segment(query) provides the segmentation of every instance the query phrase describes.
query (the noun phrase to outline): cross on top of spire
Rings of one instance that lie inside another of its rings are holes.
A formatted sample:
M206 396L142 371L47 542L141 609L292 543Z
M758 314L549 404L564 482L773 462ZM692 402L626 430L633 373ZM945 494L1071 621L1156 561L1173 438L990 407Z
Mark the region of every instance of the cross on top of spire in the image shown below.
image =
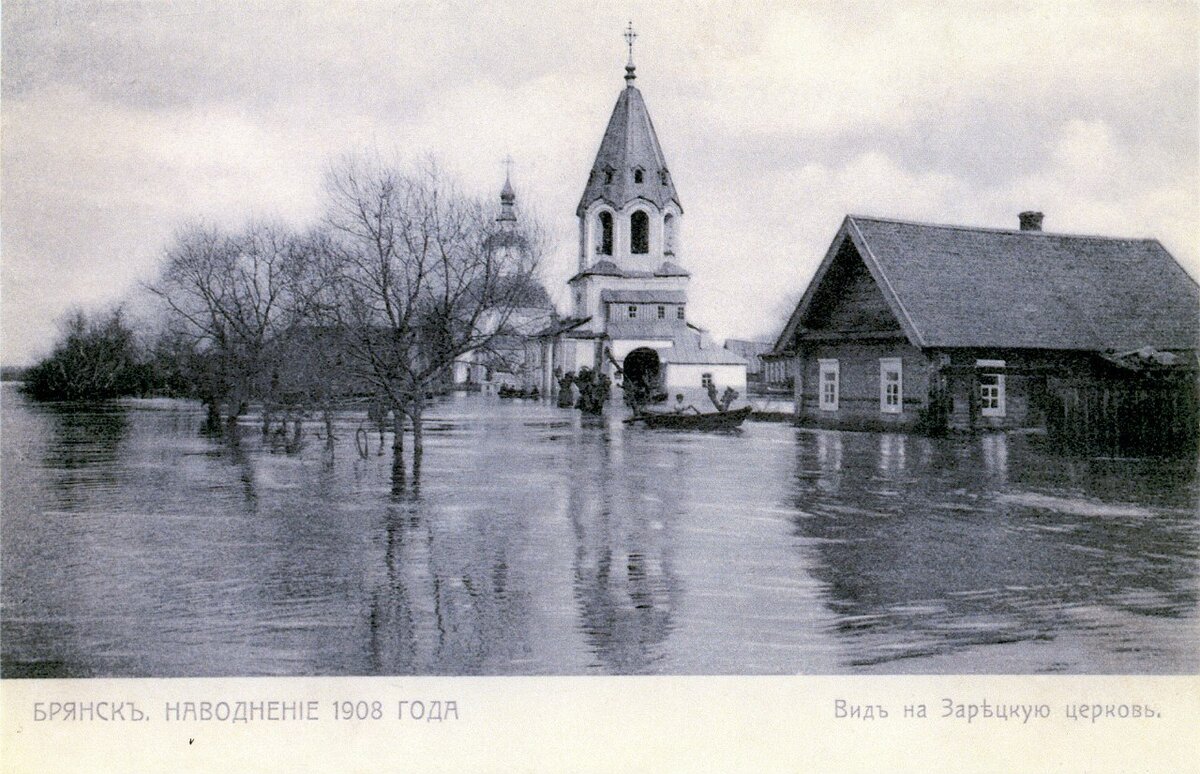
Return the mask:
M629 56L627 64L625 68L626 72L625 78L628 85L632 86L632 81L636 78L635 71L635 67L632 56L633 45L637 35L632 26L632 21L630 20L624 33L624 37L627 42L629 52Z

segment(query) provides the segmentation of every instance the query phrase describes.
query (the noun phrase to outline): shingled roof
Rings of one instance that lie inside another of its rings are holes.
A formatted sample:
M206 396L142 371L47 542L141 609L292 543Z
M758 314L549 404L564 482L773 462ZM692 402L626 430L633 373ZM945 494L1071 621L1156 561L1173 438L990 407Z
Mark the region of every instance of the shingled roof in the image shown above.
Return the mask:
M825 258L777 342L776 351L788 349L804 321L823 278L848 241L863 260L908 339L919 347L1033 348L1088 351L1127 350L1148 346L1160 349L1200 349L1200 288L1157 240L1068 235L1045 232L934 225L852 215L846 217Z
M663 357L664 362L676 364L722 365L745 365L747 360L734 352L717 346L703 346L701 337L697 335L676 336L673 346L664 352Z
M666 164L665 158L640 91L632 85L632 78L627 78L628 84L618 97L603 137L577 210L580 215L598 198L619 209L633 199L643 198L662 208L672 201L681 208L678 196ZM643 182L635 183L633 173L635 167L643 171ZM606 173L611 171L611 181Z
M668 318L660 320L653 318L641 318L637 319L618 319L607 322L605 329L607 336L613 340L620 339L646 339L665 340L694 335L687 326L686 322L676 319Z
M650 289L646 290L632 289L603 289L600 294L600 301L606 303L639 303L650 304L654 303L673 304L686 304L686 296L683 291L668 289Z

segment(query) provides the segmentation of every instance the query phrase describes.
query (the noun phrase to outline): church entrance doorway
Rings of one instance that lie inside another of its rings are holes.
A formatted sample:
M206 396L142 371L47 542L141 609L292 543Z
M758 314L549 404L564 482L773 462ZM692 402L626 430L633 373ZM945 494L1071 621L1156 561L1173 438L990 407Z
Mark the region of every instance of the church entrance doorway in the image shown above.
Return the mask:
M627 404L635 409L646 404L660 402L667 398L662 388L662 369L658 354L652 348L642 347L633 350L626 355L623 365L623 381L624 399Z

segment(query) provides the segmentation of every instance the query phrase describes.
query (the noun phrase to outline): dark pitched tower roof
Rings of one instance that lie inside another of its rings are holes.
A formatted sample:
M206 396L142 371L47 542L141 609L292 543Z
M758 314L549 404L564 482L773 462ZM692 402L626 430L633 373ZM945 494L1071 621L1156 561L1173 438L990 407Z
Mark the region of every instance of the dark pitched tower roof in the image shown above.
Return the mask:
M581 215L587 207L597 200L603 200L618 209L633 199L644 198L661 208L672 202L682 208L646 106L640 91L633 84L633 63L627 66L626 87L619 96L602 139L577 211ZM634 183L634 169L643 170L643 183ZM606 173L611 169L613 182L606 183Z
M786 349L803 325L819 286L847 240L852 243L912 344L924 347L999 347L1099 351L1126 350L1148 346L1164 349L1200 349L1200 288L1158 241L926 224L848 215L809 287L777 343L777 349Z
M498 221L507 222L515 222L517 219L514 208L515 202L515 193L511 185L509 174L506 174L505 182L500 195L501 207L501 213L497 219Z

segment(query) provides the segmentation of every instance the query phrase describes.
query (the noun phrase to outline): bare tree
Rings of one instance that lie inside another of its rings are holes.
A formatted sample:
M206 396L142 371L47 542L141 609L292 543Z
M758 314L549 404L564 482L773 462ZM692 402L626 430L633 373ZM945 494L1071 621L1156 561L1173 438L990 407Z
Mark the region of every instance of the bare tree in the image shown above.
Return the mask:
M409 170L361 156L344 157L327 174L328 212L324 257L309 264L322 274L320 300L311 307L339 331L355 375L384 401L392 410L394 465L403 466L403 418L411 422L413 437L413 469L417 472L423 451L423 419L429 395L442 382L455 359L472 350L484 350L505 327L513 311L522 306L535 285L540 241L531 224L522 225L521 249L514 249L513 226L499 224L491 208L464 194L430 161Z
M149 289L165 303L173 332L191 341L205 363L198 388L213 420L224 405L227 421L234 422L252 400L263 399L264 433L268 428L280 388L279 367L285 333L300 323L293 291L299 265L300 241L286 228L258 223L233 236L207 224L180 228L166 252L166 263L158 280Z

